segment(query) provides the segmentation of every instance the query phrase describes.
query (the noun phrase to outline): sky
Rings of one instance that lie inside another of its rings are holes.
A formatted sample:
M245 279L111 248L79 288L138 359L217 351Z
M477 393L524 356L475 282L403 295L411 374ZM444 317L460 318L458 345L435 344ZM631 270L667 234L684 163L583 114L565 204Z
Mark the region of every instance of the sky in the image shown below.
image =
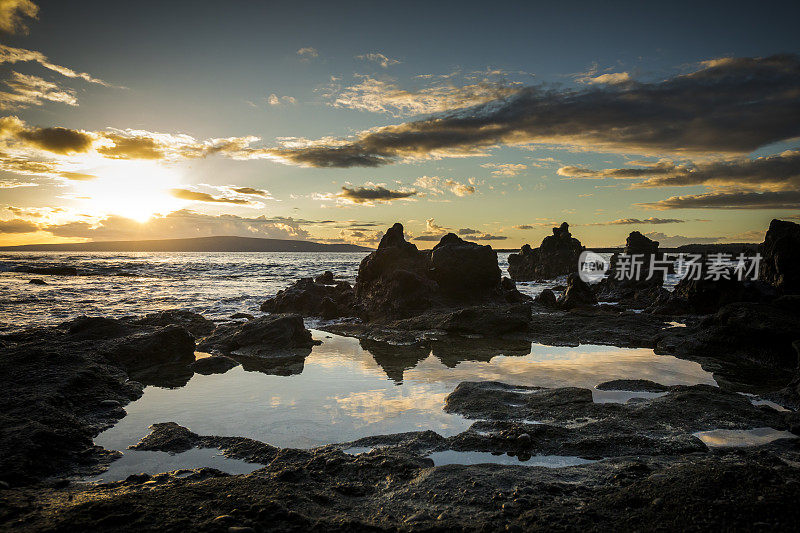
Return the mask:
M499 249L539 243L555 226L567 220L574 236L590 247L619 245L635 229L669 246L691 243L760 242L771 219L800 220L800 10L798 2L725 3L679 2L367 2L135 1L0 0L0 245L232 235L375 245L386 228L399 221L419 248L432 247L447 231Z

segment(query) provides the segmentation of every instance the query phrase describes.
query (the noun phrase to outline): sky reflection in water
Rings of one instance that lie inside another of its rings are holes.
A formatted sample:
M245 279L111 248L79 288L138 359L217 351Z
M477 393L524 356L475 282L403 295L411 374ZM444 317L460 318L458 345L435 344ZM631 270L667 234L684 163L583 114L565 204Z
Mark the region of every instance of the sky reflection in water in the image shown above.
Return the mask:
M516 342L490 343L478 339L434 345L433 350L416 347L393 347L385 344L363 343L373 351L365 350L358 340L314 331L314 337L323 341L306 360L301 373L288 376L269 375L235 368L222 375L195 375L186 386L174 390L147 386L144 397L126 407L128 414L114 427L98 436L94 442L110 449L124 450L148 433L148 426L154 423L172 421L201 434L251 437L281 447L307 448L330 443L351 441L364 436L430 429L448 437L468 428L472 421L442 411L444 400L459 382L467 380L496 380L522 385L551 387L572 386L591 388L601 382L616 379L648 379L668 385L705 383L714 384L713 378L696 363L667 356L655 355L650 349L628 349L605 346L555 347Z

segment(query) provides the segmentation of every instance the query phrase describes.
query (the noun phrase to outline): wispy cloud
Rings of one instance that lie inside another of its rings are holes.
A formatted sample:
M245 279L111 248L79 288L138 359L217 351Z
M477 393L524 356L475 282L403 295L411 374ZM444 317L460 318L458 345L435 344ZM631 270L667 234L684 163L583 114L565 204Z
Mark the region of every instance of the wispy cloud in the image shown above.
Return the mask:
M704 65L694 72L651 83L634 82L579 91L565 90L557 91L538 86L528 87L507 98L422 120L368 130L348 139L323 139L279 147L268 151L275 158L293 165L325 167L380 166L407 159L477 154L499 144L543 144L626 153L695 155L748 153L764 145L800 135L800 101L795 94L800 82L800 57L787 54L761 58L728 58Z
M46 56L40 52L19 48L14 48L6 45L0 44L0 64L7 63L11 64L21 62L35 62L48 69L68 78L78 78L90 83L111 87L110 84L85 72L78 72L70 68L66 67L50 62Z
M377 79L369 76L359 76L362 82L334 92L331 96L333 106L347 108L376 113L385 113L396 117L429 114L442 112L469 107L509 97L521 89L521 84L486 78L475 82L462 85L455 85L437 80L433 85L418 89L402 89L392 80Z
M361 55L355 56L357 60L358 59L366 61L374 62L378 64L385 69L391 66L396 65L401 63L401 61L387 57L387 56L381 53L369 53Z
M491 171L491 174L501 177L511 177L516 176L528 168L528 166L524 164L506 164L486 163L481 165L481 167L489 169L496 169Z
M300 57L301 61L309 61L320 56L318 50L312 47L303 47L298 49L296 53Z

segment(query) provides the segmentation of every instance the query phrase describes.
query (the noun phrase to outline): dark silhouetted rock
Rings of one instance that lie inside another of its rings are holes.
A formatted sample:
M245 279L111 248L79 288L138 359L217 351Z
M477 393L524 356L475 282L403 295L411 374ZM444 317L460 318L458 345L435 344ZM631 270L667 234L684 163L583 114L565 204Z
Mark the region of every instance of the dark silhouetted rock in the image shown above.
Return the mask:
M216 325L212 321L207 319L201 315L190 311L179 309L172 309L148 314L132 322L137 325L163 326L176 325L184 327L197 338L203 337L209 334L215 329Z
M610 272L608 277L604 279L594 287L596 298L600 301L619 303L624 306L639 309L644 309L654 304L659 297L663 297L663 287L664 273L663 254L658 250L659 242L652 240L637 231L632 231L627 238L623 254L629 257L631 262L635 262L641 266L637 269L626 268L618 254L613 255L610 262Z
M47 283L43 280L39 278L36 278L29 280L28 284L39 285L47 285Z
M301 316L294 314L276 314L262 317L242 323L232 323L219 325L198 347L199 351L210 352L220 352L224 354L236 353L249 356L268 357L277 352L301 348L309 348L316 344L313 340L310 332L305 327Z
M561 226L553 229L553 235L546 237L542 242L539 248L533 249L527 244L523 246L518 254L510 254L508 258L508 271L511 278L517 281L526 281L548 279L578 271L578 260L584 248L578 239L573 238L569 230L569 226L565 221Z
M453 233L447 233L430 252L430 276L438 285L441 292L447 297L462 300L472 300L484 294L491 294L498 289L501 279L501 272L498 265L496 252L488 245L481 245L471 242L465 241Z
M190 367L194 372L205 375L218 374L222 374L235 367L239 364L236 360L225 356L217 355L212 356L199 359L190 365Z
M590 306L598 303L590 287L581 279L577 273L573 273L568 276L566 292L563 297L558 300L558 305L566 309L571 309L577 307Z
M676 314L708 314L716 312L725 305L736 302L769 302L777 297L777 291L765 282L722 278L718 280L708 279L690 279L688 276L680 280L666 302L657 302L652 312L660 314L669 314L667 310L684 311Z
M313 279L317 283L328 285L332 285L336 283L333 273L330 271L325 271L324 273Z
M288 288L280 291L273 297L264 302L261 306L262 311L274 313L297 313L303 316L313 316L322 317L326 319L358 315L354 302L354 291L350 284L345 281L340 281L334 286L321 283L314 281L310 278L302 278Z
M771 222L764 241L758 249L762 257L759 276L761 280L771 284L784 294L800 294L800 225L792 222L774 219Z
M238 312L233 314L228 318L236 320L239 319L244 319L251 320L255 318L255 316L251 314L247 313Z
M557 305L557 299L553 291L549 289L544 289L541 293L534 298L534 302L539 304L545 307L551 308L555 308Z
M765 366L793 370L798 366L797 354L793 346L794 341L800 340L800 307L788 302L786 306L780 302L773 304L739 302L723 306L717 313L705 317L696 327L686 328L681 340L669 351L680 355L699 355L729 360L736 358L749 360Z
M150 367L173 363L190 363L194 360L195 340L192 334L183 327L175 325L170 325L153 331L137 333L121 338L106 350L106 354L115 362L121 365L130 372L144 369Z
M491 247L465 241L454 234L446 234L431 251L419 251L415 245L405 240L402 226L398 223L391 227L383 237L377 250L365 257L360 264L355 290L356 300L368 320L383 318L402 318L417 315L431 308L461 306L488 303L515 303L529 300L510 281L502 282L496 253Z

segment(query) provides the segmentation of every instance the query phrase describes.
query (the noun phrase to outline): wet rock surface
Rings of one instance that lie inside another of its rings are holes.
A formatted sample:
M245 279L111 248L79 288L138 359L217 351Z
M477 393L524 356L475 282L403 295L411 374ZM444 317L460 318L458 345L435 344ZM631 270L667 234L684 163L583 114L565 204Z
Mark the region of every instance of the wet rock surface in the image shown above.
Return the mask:
M533 249L527 244L522 247L519 253L508 255L508 271L511 278L516 281L530 281L548 279L577 272L580 254L583 252L584 248L580 241L571 235L568 224L564 222L558 227L552 229L553 235L546 237L538 248Z
M292 350L306 350L310 354L310 348L317 343L312 339L311 334L305 327L301 317L295 314L277 314L260 317L243 323L219 324L216 329L198 345L198 350L211 353L216 352L228 355L233 354L249 357L279 357L293 353Z
M359 309L355 302L355 294L351 285L344 280L336 284L325 283L307 278L299 280L288 288L280 291L273 297L264 302L261 306L262 311L274 313L292 312L311 317L321 317L327 319L360 315Z

